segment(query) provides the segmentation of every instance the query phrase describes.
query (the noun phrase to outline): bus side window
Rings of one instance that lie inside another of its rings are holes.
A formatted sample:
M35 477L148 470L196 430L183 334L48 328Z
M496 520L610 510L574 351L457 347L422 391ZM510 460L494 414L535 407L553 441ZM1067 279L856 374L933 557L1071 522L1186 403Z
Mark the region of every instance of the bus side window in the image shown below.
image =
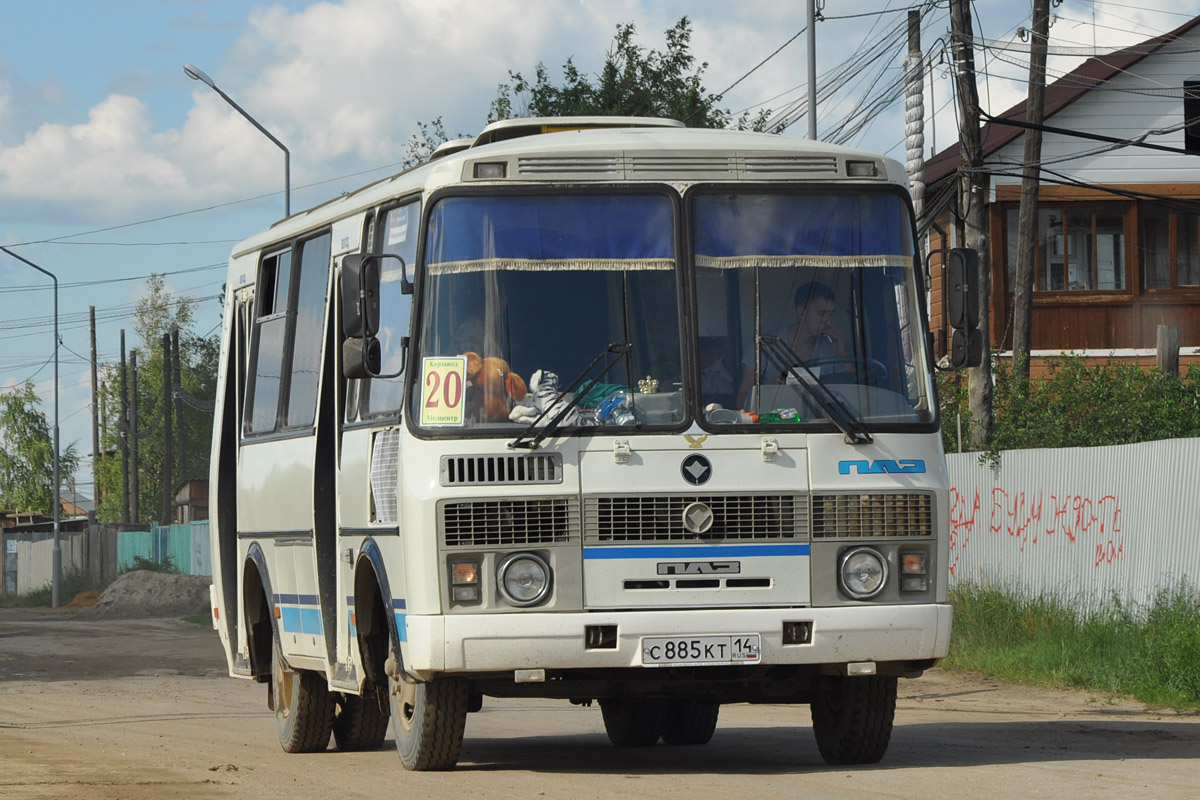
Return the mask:
M377 335L382 355L382 374L390 374L400 370L402 363L401 338L409 334L412 296L402 293L401 262L394 258L381 259L380 312L380 329ZM412 202L388 210L384 215L381 233L382 251L402 257L410 282L414 277L420 214L420 202ZM367 414L371 416L396 414L400 410L403 390L403 376L389 379L369 379Z
M269 254L261 260L255 296L254 322L251 337L250 365L244 427L246 433L261 433L274 431L277 423L286 335L287 312L291 278L291 249Z

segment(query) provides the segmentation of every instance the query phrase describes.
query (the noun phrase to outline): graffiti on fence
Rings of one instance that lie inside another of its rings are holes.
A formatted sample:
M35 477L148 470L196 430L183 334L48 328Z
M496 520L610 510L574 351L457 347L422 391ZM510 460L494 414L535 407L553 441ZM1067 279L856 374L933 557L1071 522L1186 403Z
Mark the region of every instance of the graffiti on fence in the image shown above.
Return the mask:
M969 545L971 538L984 532L1006 536L1015 542L1020 552L1044 542L1059 539L1069 546L1100 540L1095 546L1094 567L1125 560L1124 542L1121 538L1121 510L1119 498L1110 494L1095 498L1080 494L1012 491L997 487L992 489L990 499L984 502L978 489L966 496L953 486L950 490L950 573L954 574L960 557Z

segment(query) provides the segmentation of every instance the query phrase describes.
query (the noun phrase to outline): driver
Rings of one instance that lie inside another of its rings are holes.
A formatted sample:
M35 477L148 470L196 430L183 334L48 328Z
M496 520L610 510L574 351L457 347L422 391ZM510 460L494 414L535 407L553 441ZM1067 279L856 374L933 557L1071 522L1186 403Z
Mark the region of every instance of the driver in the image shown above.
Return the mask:
M781 341L805 363L810 365L813 372L820 377L821 371L820 361L845 357L845 338L843 333L832 324L835 311L835 299L832 289L824 283L813 281L799 286L794 297L795 321L777 334ZM752 348L747 363L744 363L739 396L744 404L755 379ZM764 358L765 363L762 370L762 384L783 383L788 376L782 374L774 363Z

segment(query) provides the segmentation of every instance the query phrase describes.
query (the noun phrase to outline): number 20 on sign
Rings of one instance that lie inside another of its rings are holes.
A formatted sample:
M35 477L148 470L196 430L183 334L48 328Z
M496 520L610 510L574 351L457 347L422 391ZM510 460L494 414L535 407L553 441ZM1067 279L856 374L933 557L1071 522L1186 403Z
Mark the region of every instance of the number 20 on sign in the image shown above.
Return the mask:
M429 357L423 360L423 380L421 412L421 425L426 426L460 426L464 424L464 404L466 373L466 357Z

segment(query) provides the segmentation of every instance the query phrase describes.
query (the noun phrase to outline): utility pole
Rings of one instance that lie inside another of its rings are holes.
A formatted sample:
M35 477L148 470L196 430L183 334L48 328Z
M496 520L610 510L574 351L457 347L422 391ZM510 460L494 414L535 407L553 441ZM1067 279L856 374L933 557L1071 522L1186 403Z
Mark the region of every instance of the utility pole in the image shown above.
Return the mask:
M186 438L184 424L184 411L179 331L177 326L172 326L172 346L173 376L174 380L173 391L176 419L177 451L178 462L177 473L177 481L184 481L189 479L186 454Z
M907 168L915 214L918 220L923 212L925 194L924 171L924 104L923 100L924 78L924 59L920 42L920 11L910 10L908 14L908 52L904 64L906 85L905 121Z
M131 396L131 412L128 439L131 455L131 469L130 473L131 481L131 522L137 524L140 519L140 482L139 475L140 471L139 456L140 445L138 441L139 410L138 383L137 350L133 350L130 354Z
M130 495L129 491L130 483L129 467L130 441L131 432L129 422L129 407L128 400L125 332L123 328L120 332L120 423L118 427L118 435L121 460L122 480L121 484L122 504L122 522L126 524L130 523Z
M1017 259L1014 282L1013 375L1020 397L1027 394L1030 375L1030 365L1033 294L1036 259L1035 246L1037 229L1040 177L1039 164L1042 150L1042 132L1040 128L1044 121L1044 107L1050 0L1033 0L1033 8L1028 95L1026 105L1026 121L1031 125L1024 133L1023 169L1019 210Z
M816 71L816 48L815 25L818 15L817 7L819 0L806 0L807 36L808 98L808 138L813 141L817 141L817 126Z
M964 245L977 251L979 268L979 328L982 334L984 359L981 366L968 369L968 390L971 419L970 441L979 450L991 441L993 426L993 392L990 353L990 308L991 300L990 267L986 205L987 199L987 177L982 173L983 159L980 126L980 113L973 48L973 27L968 0L950 0L954 66L959 107L959 134L961 161L959 171L959 205L964 231Z
M163 378L162 386L163 436L162 477L162 503L160 525L171 525L171 505L173 484L172 475L173 465L173 421L174 411L172 401L173 372L172 367L172 342L170 333L164 333L161 340L162 346Z
M89 319L91 354L90 376L91 380L92 443L93 500L95 509L99 507L100 503L99 489L100 485L99 471L100 453L99 411L98 406L99 391L98 380L96 326L95 315L95 306L89 306Z

